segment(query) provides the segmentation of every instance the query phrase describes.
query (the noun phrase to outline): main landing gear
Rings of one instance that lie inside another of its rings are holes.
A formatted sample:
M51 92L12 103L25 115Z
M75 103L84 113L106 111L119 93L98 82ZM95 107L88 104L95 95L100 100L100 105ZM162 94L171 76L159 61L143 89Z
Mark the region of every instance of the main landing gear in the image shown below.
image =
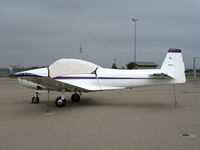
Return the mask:
M73 103L76 103L80 102L80 95L76 93L74 93L73 95L72 93L71 99Z
M66 101L64 97L62 96L60 97L58 97L55 102L56 106L59 107L64 107L66 105ZM77 103L80 102L80 95L78 93L74 93L73 95L72 93L71 99L73 103Z
M65 94L65 89L62 89L61 93L61 97L58 97L55 101L56 106L59 107L64 107L66 105Z
M66 104L65 94L65 90L62 90L62 92L61 96L56 98L55 103L56 106L59 107L64 107ZM77 103L80 102L80 95L78 93L74 93L73 95L72 93L71 100L73 103ZM40 102L39 95L38 97L39 93L37 92L35 92L35 95L32 99L32 103L35 104L39 103Z
M63 97L58 97L55 101L56 106L59 107L64 107L66 104L66 100L64 99L61 98Z

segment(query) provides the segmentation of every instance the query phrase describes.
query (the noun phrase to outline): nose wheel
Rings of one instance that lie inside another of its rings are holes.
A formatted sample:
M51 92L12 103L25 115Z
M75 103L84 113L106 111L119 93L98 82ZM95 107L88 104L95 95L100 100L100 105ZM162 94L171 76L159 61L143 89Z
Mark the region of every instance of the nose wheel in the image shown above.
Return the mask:
M35 92L35 95L32 99L32 103L35 104L39 103L40 102L39 95L38 97L39 93L37 92Z
M66 100L61 98L62 97L58 97L55 102L56 106L59 107L64 107L66 104Z
M34 96L32 99L32 103L35 104L39 103L40 100L38 96Z

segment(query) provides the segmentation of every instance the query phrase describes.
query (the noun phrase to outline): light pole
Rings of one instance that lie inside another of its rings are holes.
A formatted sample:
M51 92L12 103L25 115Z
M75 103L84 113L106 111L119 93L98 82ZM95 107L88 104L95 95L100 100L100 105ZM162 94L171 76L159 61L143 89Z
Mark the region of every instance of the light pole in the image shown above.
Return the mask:
M193 79L195 82L196 78L196 59L200 59L200 57L194 57L193 60Z
M135 28L134 41L134 62L136 62L136 23L137 23L139 19L137 18L135 19L134 17L132 20L135 24Z

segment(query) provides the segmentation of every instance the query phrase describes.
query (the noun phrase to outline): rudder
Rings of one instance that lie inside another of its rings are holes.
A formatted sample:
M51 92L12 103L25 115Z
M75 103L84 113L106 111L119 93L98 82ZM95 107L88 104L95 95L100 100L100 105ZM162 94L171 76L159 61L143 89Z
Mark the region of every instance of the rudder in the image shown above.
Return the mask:
M185 67L182 56L182 52L181 49L170 48L168 51L167 55L161 67L161 72L166 74L170 76L174 79L174 83L185 83L186 80L185 75Z

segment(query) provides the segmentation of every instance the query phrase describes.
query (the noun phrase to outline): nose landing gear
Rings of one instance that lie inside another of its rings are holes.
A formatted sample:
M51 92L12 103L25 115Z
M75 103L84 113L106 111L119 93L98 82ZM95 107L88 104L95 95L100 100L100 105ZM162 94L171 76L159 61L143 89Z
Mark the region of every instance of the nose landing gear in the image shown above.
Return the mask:
M35 97L35 95L32 99L32 103L35 104L39 103L40 100L39 97Z
M39 103L40 101L39 96L38 98L38 94L40 93L36 92L34 97L32 99L32 103L35 104Z

